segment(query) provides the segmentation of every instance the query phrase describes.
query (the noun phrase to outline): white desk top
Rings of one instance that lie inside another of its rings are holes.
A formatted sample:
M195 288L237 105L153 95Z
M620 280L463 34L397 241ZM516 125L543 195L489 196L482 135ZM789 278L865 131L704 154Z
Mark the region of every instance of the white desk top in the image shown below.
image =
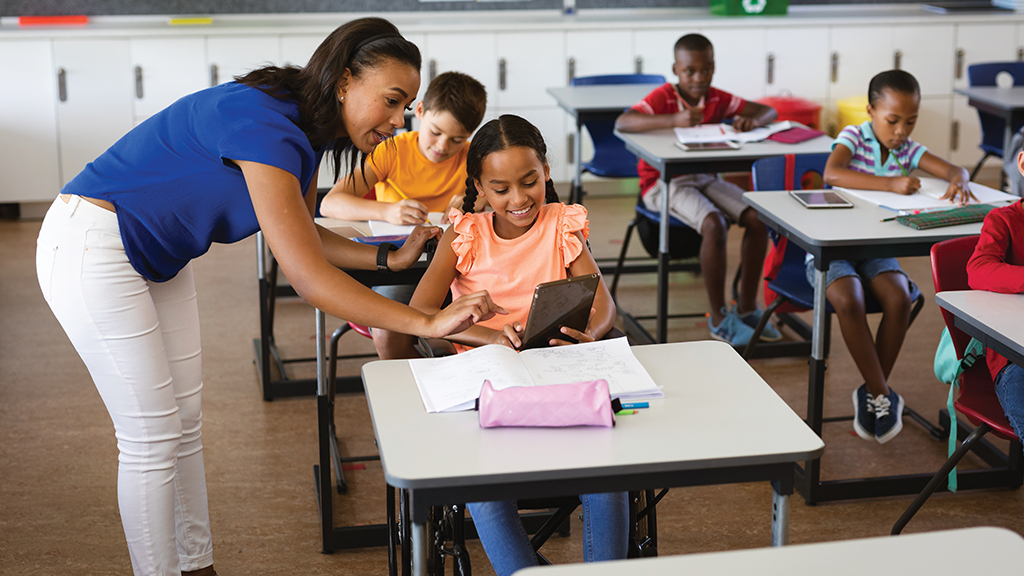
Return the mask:
M796 144L788 144L769 140L744 144L739 149L733 150L699 151L685 151L675 145L676 139L673 130L658 130L642 133L626 133L615 131L616 136L623 140L629 148L645 158L657 158L667 163L686 163L733 160L754 160L767 157L796 154L830 153L833 139L826 135Z
M1013 87L1009 88L991 87L975 87L959 88L955 89L956 93L978 101L1009 110L1024 108L1024 86Z
M1024 294L1005 294L976 290L947 291L936 294L936 302L943 308L951 312L960 319L977 328L1019 356L1024 358L1024 325L1021 321L1024 317Z
M820 576L861 576L878 572L889 574L983 574L992 576L1018 573L1024 563L1024 537L1005 528L979 527L963 529L812 544L606 562L530 568L516 572L516 576L600 576L681 574L727 576Z
M616 112L620 113L642 99L661 84L621 84L617 85L597 85L547 88L547 92L556 99L560 107L574 114L578 112Z
M884 222L880 220L892 217L895 213L849 194L841 194L855 206L851 209L807 209L785 191L769 191L765 192L748 192L744 194L745 201L761 213L779 224L790 234L795 235L811 246L862 246L927 242L933 242L980 233L981 222L919 231L894 221Z
M651 407L634 415L619 417L615 428L580 427L553 429L531 428L480 429L476 411L428 414L423 406L407 361L379 361L365 364L361 371L387 483L400 488L443 488L526 481L570 479L605 476L611 473L677 471L801 461L815 458L823 452L823 443L731 347L721 342L703 341L632 347L636 356L664 391L667 398L651 401Z

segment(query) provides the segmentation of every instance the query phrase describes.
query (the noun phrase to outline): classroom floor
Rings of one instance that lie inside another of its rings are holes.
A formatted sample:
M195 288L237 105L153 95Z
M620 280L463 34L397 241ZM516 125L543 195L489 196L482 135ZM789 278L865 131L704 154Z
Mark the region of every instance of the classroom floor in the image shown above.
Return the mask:
M34 250L39 221L0 221L0 294L0 491L0 573L25 575L80 574L129 574L131 569L117 510L116 491L117 450L111 423L83 365L40 296L34 273ZM312 397L263 402L253 363L253 338L258 336L255 242L252 238L231 246L217 245L195 264L204 346L204 445L217 570L222 576L264 574L385 574L388 566L384 547L322 554L312 467L317 460L316 405ZM770 488L766 483L673 489L657 509L661 554L676 554L767 546L770 534ZM933 440L916 424L907 421L902 434L884 446L855 437L848 421L825 425L823 478L934 471L945 460L946 442ZM942 326L926 257L901 260L928 300L909 334L890 382L915 409L934 421L946 398L946 388L932 376L932 359ZM791 540L793 544L885 535L912 499L908 496L807 506L797 494L792 499ZM985 525L1002 526L1024 534L1024 491L994 490L935 495L905 530L912 532ZM335 524L378 523L384 521L384 486L379 462L370 462L365 469L347 472L351 492L336 499ZM599 258L617 254L635 196L588 197L593 251ZM850 393L861 382L834 322L825 401L825 417L851 414ZM298 300L279 301L276 334L284 357L312 356L315 343L311 308ZM806 358L755 360L752 366L801 415L806 411ZM337 423L346 454L361 455L375 452L365 399L359 394L338 398ZM670 304L673 311L704 311L707 302L699 276L673 274ZM624 277L619 296L628 310L654 312L654 275ZM574 515L571 536L550 541L544 552L556 563L581 561L581 521ZM708 339L704 318L670 322L671 341ZM492 574L478 542L469 544L475 574ZM341 341L345 352L372 351L370 341L351 333ZM730 266L734 271L741 233L734 228L729 243ZM293 376L312 375L312 366L294 365ZM358 364L341 366L341 373L358 374ZM964 468L980 465L969 456ZM633 253L643 252L635 240Z

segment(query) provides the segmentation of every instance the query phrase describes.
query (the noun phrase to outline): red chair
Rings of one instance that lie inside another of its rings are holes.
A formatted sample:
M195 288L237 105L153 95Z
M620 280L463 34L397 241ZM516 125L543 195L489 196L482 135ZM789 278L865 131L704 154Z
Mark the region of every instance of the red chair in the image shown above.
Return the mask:
M892 533L898 535L964 456L988 433L1011 441L1008 457L1008 487L1017 488L1022 485L1022 446L1006 417L996 395L990 373L986 362L977 362L974 366L964 371L959 382L959 396L954 404L955 409L977 427L943 465L928 484L893 526ZM932 274L936 292L959 290L969 290L966 267L980 236L970 236L945 241L934 245L931 250ZM942 308L943 318L956 350L958 358L962 357L972 338L954 325L954 315Z

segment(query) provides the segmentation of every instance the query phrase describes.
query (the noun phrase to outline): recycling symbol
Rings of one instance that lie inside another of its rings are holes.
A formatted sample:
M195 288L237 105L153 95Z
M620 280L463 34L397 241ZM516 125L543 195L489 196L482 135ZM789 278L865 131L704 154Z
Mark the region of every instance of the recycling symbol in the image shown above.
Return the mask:
M741 4L744 11L749 14L758 14L764 11L767 5L767 0L742 0Z

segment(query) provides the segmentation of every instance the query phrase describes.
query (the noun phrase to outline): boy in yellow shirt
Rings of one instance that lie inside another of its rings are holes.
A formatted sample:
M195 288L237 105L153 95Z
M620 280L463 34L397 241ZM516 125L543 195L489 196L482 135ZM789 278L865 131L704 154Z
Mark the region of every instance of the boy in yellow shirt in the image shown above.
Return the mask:
M482 121L486 108L486 90L480 83L468 75L456 72L447 72L439 75L430 83L422 100L416 104L415 113L420 122L420 130L400 134L377 146L367 160L363 169L357 168L353 174L340 180L322 200L320 210L323 216L347 220L381 220L400 225L416 225L425 223L429 212L442 212L446 223L448 210L453 207L461 210L466 188L466 155L470 136ZM387 331L374 329L372 334L379 356L383 359L406 357L407 341ZM408 304L416 286L381 286L373 290L396 301Z

